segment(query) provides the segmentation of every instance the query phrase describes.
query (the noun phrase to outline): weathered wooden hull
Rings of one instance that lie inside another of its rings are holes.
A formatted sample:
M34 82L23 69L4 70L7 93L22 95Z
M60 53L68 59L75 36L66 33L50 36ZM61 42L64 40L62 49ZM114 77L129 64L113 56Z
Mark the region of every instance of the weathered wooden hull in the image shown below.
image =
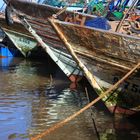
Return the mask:
M30 37L25 35L20 34L22 33L16 32L12 32L8 30L4 29L6 30L4 30L8 37L11 39L15 46L17 46L17 47L21 53L22 53L24 57L26 57L30 56L32 50L36 48L37 46L37 41Z
M64 43L67 49L70 50L69 47L71 47L76 56L89 71L92 75L93 74L96 81L101 88L101 89L105 91L107 89L121 78L133 67L139 62L140 58L140 38L136 37L128 36L121 34L115 33L108 31L100 30L92 28L85 27L78 25L68 23L59 21L58 20L50 19L51 24L52 24L59 35L61 39ZM139 104L140 106L140 85L139 81L140 79L140 75L139 71L135 73L116 90L114 92L103 98L103 100L110 111L114 112L125 113L131 114L140 109ZM99 95L101 92L100 88L93 86ZM84 67L83 70L84 72Z
M18 49L16 48L12 42L6 35L1 28L0 33L0 58L11 57L21 56L22 55Z

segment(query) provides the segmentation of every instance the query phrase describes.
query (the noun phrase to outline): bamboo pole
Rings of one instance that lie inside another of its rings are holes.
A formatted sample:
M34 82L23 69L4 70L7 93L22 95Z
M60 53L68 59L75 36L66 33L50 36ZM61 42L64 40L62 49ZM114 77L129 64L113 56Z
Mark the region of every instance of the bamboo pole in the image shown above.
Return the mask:
M3 9L5 5L5 4L4 2L0 9L0 11L1 13Z
M55 14L52 15L53 18L56 18L61 14L66 11L66 10L68 6L66 6L63 8Z
M102 93L103 91L104 90L100 87L92 73L87 69L85 65L81 62L75 53L72 47L66 39L64 35L63 35L59 29L55 24L55 19L48 19L58 34L60 38L64 43L67 49L70 53L75 61L76 61L78 65L81 69L82 70L83 70L85 76L88 77L88 80L91 85L92 85L95 90L97 89L101 91Z
M43 137L49 134L55 130L63 126L70 121L82 113L86 110L88 109L100 100L105 96L111 92L111 91L115 89L130 76L140 65L140 63L139 63L134 67L122 78L115 84L110 87L107 91L103 93L90 103L80 110L78 111L74 114L68 117L60 122L59 122L42 133L30 139L33 140L38 140L38 139Z
M8 4L8 0L2 0L7 4Z

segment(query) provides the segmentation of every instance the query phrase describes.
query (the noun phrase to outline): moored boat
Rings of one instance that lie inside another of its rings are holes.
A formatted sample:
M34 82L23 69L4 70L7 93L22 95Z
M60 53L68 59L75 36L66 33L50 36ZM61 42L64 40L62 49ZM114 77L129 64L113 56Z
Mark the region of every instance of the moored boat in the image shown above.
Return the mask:
M26 2L22 2L17 0L13 0L9 2L14 11L28 31L32 33L32 34L44 49L46 49L48 53L64 72L69 78L73 74L80 75L80 68L76 73L77 67L79 64L76 60L74 61L69 53L69 47L71 47L78 58L82 63L84 67L90 74L93 80L93 81L88 80L94 84L94 88L99 95L103 90L110 88L108 87L113 84L136 64L139 60L139 51L140 41L139 37L131 36L120 33L116 33L112 31L108 31L91 27L84 26L86 21L94 18L94 16L78 13L65 11L61 12L60 8L55 8L51 6L45 5L40 5L33 3ZM134 74L130 79L114 92L110 96L106 96L103 100L110 111L116 112L126 113L130 114L136 111L139 111L139 103L140 99L139 92L139 78L137 72L135 76ZM56 49L59 53L57 54L64 54L69 56L66 61L71 60L70 66L74 66L68 74L63 67L57 63L58 61L65 62L64 57L60 58L52 53L52 49ZM53 16L51 15L56 14L52 17L58 17L59 21L50 18L50 23L48 18ZM118 94L123 92L125 94ZM38 12L34 11L38 10Z
M63 42L61 41L56 33L48 21L48 18L52 16L52 15L56 16L61 20L65 21L76 22L80 24L84 24L85 20L89 20L95 17L95 16L82 13L80 13L73 11L66 11L66 8L62 9L55 7L52 6L35 3L24 1L12 0L14 1L9 1L9 5L8 8L10 12L8 14L7 21L12 21L11 17L12 13L15 13L17 17L20 21L25 27L32 35L37 41L46 51L54 61L62 70L69 78L72 82L76 81L83 75L81 71L77 66L77 64L73 60L64 46ZM23 33L22 31L18 31L18 32Z
M79 25L53 19L49 19L54 28L57 32L67 48L71 54L70 47L73 52L79 60L88 70L91 75L92 75L98 86L94 85L94 88L100 96L101 92L107 89L121 78L126 73L138 63L140 59L140 38L136 36L128 35L111 31L108 31L100 29L84 26ZM110 111L114 112L125 113L130 114L136 112L134 111L139 111L140 99L139 90L140 92L140 85L138 81L140 80L139 71L135 73L116 90L112 93L102 99ZM78 61L75 59L76 63ZM87 77L89 81L91 80ZM84 71L84 66L83 69Z
M69 78L72 82L74 82L78 80L81 77L82 73L81 71L75 62L71 57L68 52L64 46L63 42L61 41L56 33L53 29L48 20L49 17L63 9L55 7L52 6L39 4L30 2L20 1L9 1L11 4L15 15L30 33L36 39L38 43L48 54L53 60ZM60 15L60 18L64 20L68 20L70 19L69 16L72 15L72 17L74 12L70 11L66 11ZM94 16L88 15L87 18L90 18ZM78 16L82 13L79 13L76 18L78 18ZM9 21L12 19L8 19ZM35 11L38 10L38 12Z
M4 30L0 30L0 58L10 57L21 56L21 55L20 51L16 48L12 42L6 35L3 31Z

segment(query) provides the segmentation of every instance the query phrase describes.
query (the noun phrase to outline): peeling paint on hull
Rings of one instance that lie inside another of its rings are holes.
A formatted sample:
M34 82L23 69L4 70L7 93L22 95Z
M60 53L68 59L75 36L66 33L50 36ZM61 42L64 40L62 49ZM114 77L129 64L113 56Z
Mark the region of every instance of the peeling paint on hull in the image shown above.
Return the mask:
M61 41L55 31L50 24L48 20L48 17L60 10L57 8L53 8L50 6L47 7L47 10L43 9L46 7L44 5L40 5L38 8L38 4L28 2L18 1L18 8L17 5L16 1L11 1L14 9L17 17L19 17L19 18L21 22L24 26L32 35L37 40L40 45L48 54L53 60L60 68L66 75L66 76L70 78L74 76L76 78L72 78L72 79L77 79L76 77L82 75L82 73L73 59L70 57L68 52L64 46L63 42ZM67 16L65 15L64 17L60 16L63 18ZM74 81L72 80L72 82L77 82L74 80ZM35 11L38 10L38 12ZM34 33L34 34L31 33L35 32ZM48 52L49 49L49 54ZM20 6L21 4L21 8Z
M25 2L17 0L13 0L9 2L13 7L17 15L23 17L29 23L32 28L36 33L43 41L45 43L49 46L63 52L64 53L69 54L67 43L71 45L76 55L83 63L86 68L94 75L97 82L97 89L99 95L101 90L98 87L101 87L103 89L107 89L113 84L134 66L139 61L140 47L140 42L139 38L135 37L128 36L122 35L118 33L114 33L110 31L105 31L101 30L93 29L89 27L87 28L79 25L71 24L67 22L60 22L65 20L70 15L74 19L77 14L80 18L82 15L77 13L68 12L66 11L57 17L60 21L54 23L59 29L59 30L64 36L65 41L61 38L59 33L55 31L48 20L48 18L57 13L60 9L49 6L41 5L33 3ZM134 110L139 111L138 107L140 102L139 89L140 85L138 81L140 80L139 76L133 75L131 79L129 80L117 90L110 96L106 96L103 100L108 108L112 107L116 105L122 107ZM86 15L84 17L86 16L86 20L94 17ZM118 94L122 92L124 94ZM38 10L38 12L35 11Z
M93 74L95 79L98 84L104 91L120 79L133 67L139 62L140 58L140 38L136 37L129 36L102 30L91 28L81 26L69 23L56 20L50 19L50 21L60 36L61 39L64 43L68 51L70 46L78 58L84 65L89 71L89 72ZM140 79L140 75L139 71L135 73L128 79L116 90L111 93L107 96L102 99L111 112L114 110L110 109L116 106L120 108L132 110L129 112L135 112L140 110L140 82L139 84ZM96 88L97 93L100 95L101 91L100 89ZM121 112L116 109L116 113ZM124 112L127 113L128 111Z

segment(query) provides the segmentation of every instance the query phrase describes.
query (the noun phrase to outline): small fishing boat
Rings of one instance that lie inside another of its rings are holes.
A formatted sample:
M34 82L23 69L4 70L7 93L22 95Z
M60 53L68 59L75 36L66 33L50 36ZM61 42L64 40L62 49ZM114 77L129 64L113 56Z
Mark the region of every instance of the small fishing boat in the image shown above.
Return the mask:
M13 19L10 18L14 16L9 15L11 14L15 16L24 26L27 30L22 31L22 30L17 31L18 33L23 34L28 30L28 34L29 32L36 41L37 39L38 44L44 49L53 60L67 76L73 82L74 82L80 79L83 74L75 62L69 54L65 47L63 43L59 38L57 34L50 24L48 20L48 18L55 14L61 10L64 10L59 8L48 5L46 5L35 3L24 1L20 1L17 0L13 1L9 1L10 6L8 6L8 11L7 11L9 16L6 17L6 20L10 23ZM73 13L75 12L71 11L64 11L59 17L63 20L70 20L70 15L74 16ZM78 13L75 15L77 19L82 13ZM87 19L95 16L87 15ZM16 29L15 23L14 23L9 26L15 26L14 30L15 29ZM38 10L38 12L35 11Z
M140 38L138 37L131 36L113 32L109 31L106 31L94 28L84 27L77 25L56 20L50 20L50 21L54 27L67 48L68 49L71 47L77 57L84 65L94 77L95 81L99 84L96 87L96 83L94 89L95 89L99 95L102 91L107 89L116 82L135 65L139 62L140 58ZM137 72L121 86L118 90L114 91L111 95L105 97L103 100L109 109L113 111L115 108L117 112L118 111L125 111L120 108L119 107L117 111L116 105L121 107L137 111L139 109L140 97L139 93L140 87L139 79L140 81L139 72Z
M140 39L139 34L132 35L132 34L128 35L123 33L116 32L108 30L99 29L95 28L72 23L58 20L50 18L50 22L65 45L69 52L73 57L73 59L77 62L78 66L82 69L89 82L98 94L99 95L104 91L108 89L115 83L120 79L137 64L140 60ZM115 113L132 114L140 110L139 105L140 107L140 93L139 95L140 88L140 84L139 82L140 78L139 71L137 71L118 88L110 94L106 95L103 99L104 102L110 111Z
M135 36L118 33L108 30L109 26L104 19L99 21L103 21L103 26L99 24L98 19L93 23L97 25L102 26L102 29L99 29L89 26L90 20L95 19L95 16L75 12L65 11L65 9L61 9L54 7L46 5L41 5L34 3L27 2L16 0L11 0L8 5L14 12L21 22L25 27L34 37L46 51L50 56L53 60L70 79L74 81L71 76L75 75L80 77L83 73L80 71L79 66L85 74L85 70L88 74L86 76L90 83L92 83L93 87L99 95L102 91L107 89L113 84L117 81L139 61L140 56L139 55L140 38ZM115 112L131 114L139 110L140 95L139 94L140 87L139 80L139 73L137 72L120 87L111 94L102 99L111 112ZM71 52L69 48L73 49L73 52L78 59L72 58L73 54ZM79 61L82 62L82 68L79 64ZM35 11L38 10L38 12Z

